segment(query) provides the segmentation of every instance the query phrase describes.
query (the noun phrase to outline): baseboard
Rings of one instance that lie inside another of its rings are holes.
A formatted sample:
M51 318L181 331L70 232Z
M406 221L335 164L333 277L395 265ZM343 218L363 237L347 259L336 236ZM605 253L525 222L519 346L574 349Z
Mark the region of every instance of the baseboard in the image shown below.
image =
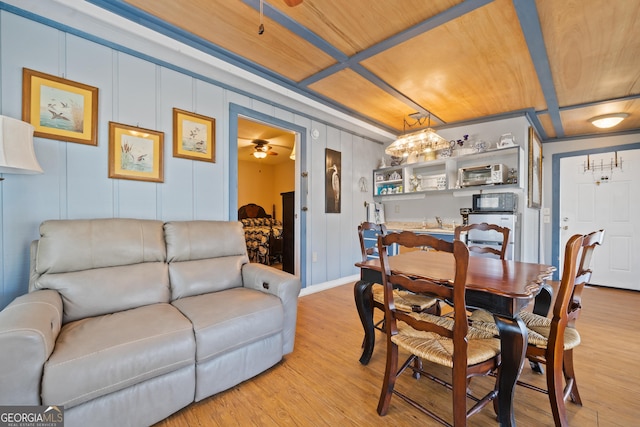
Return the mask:
M317 284L301 289L299 296L301 297L332 288L359 280L360 276L359 274L351 276L344 277L330 281Z

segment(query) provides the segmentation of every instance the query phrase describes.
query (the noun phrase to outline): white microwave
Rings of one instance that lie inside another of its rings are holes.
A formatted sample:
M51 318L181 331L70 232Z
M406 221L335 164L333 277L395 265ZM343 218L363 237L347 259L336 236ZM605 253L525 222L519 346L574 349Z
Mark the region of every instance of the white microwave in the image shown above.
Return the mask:
M503 164L494 164L492 165L486 165L463 168L460 168L458 172L458 181L461 187L465 187L481 185L503 184L507 183L509 168Z

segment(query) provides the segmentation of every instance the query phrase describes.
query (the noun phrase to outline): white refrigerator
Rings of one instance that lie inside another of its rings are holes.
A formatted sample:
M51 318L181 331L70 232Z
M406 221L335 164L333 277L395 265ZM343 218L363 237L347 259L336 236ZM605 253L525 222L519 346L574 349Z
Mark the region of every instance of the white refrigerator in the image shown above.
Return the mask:
M507 250L505 255L505 259L510 260L520 260L519 247L516 243L520 235L518 218L518 214L497 212L495 213L469 213L468 218L469 224L477 224L482 223L495 224L504 227L508 227L510 230ZM485 231L479 230L470 230L466 237L466 244L474 246L492 247L497 249L501 249L502 241L502 234L492 230Z

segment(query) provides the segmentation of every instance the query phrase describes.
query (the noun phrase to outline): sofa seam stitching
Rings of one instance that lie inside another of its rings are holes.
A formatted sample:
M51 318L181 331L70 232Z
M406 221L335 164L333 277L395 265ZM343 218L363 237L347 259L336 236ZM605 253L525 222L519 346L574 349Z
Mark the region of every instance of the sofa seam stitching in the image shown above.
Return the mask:
M52 363L47 366L53 367L57 367L65 365L65 364L84 359L97 354L128 345L133 343L137 343L147 341L154 338L176 334L185 331L193 331L193 327L189 327L170 332L160 334L156 334L152 336L146 337L112 346L102 349L71 359L58 363Z

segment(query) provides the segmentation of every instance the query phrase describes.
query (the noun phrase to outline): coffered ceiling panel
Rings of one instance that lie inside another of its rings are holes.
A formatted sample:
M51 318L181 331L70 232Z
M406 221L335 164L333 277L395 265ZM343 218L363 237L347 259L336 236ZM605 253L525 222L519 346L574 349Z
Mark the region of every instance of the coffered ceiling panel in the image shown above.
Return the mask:
M294 8L279 0L85 0L233 64L392 133L400 132L408 114L431 115L433 127L526 114L544 142L571 138L638 130L640 84L640 0L304 0ZM630 114L622 124L605 131L593 127L587 120L601 111ZM257 34L260 21L265 25L263 35ZM64 0L48 0L54 5Z
M294 81L298 81L334 63L335 59L301 37L267 17L263 17L264 32L259 34L260 17L259 12L237 0L222 1L200 0L163 1L151 0L129 0L128 3L188 33L209 41L220 47L260 65L267 69Z
M403 119L415 112L413 108L386 92L358 74L350 70L343 70L309 86L310 88L327 97L335 100L355 111L358 111L370 117L376 117L383 123L399 132L403 130Z
M537 117L541 125L541 126L548 138L555 138L556 136L555 130L550 115L546 113L538 113Z
M397 33L399 28L409 28L448 9L453 6L462 2L462 0L421 0L379 1L367 1L365 6L362 1L304 1L298 6L290 8L282 1L276 1L272 2L276 8L315 33L345 54L351 56L385 40Z
M581 108L565 110L561 112L562 121L564 126L565 132L578 135L590 132L601 134L607 133L608 129L601 129L595 128L588 120L588 118L625 111L636 111L640 110L640 99L636 99L628 101L613 102ZM631 115L614 128L619 132L628 130L640 129L640 115Z
M536 4L540 15L542 30L560 106L571 105L629 96L640 93L640 80L638 76L640 63L640 1L616 0L538 0Z
M362 63L365 67L403 93L410 94L412 99L446 122L453 122L529 108L544 109L546 105L517 17L510 0L498 0L493 2L379 54Z

